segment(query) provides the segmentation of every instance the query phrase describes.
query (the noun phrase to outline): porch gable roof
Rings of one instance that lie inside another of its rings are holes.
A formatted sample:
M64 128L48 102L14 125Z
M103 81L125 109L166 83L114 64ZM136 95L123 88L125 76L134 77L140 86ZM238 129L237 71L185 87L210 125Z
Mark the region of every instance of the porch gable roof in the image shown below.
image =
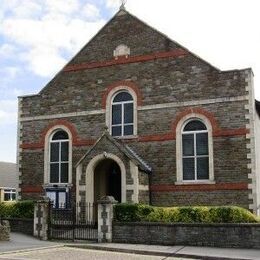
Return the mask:
M139 170L147 173L151 173L152 171L152 169L147 162L140 157L130 146L122 142L121 140L113 138L106 129L103 134L101 136L95 143L86 153L78 162L76 165L77 168L83 161L95 148L100 141L105 138L118 148L123 154L137 166L138 166Z

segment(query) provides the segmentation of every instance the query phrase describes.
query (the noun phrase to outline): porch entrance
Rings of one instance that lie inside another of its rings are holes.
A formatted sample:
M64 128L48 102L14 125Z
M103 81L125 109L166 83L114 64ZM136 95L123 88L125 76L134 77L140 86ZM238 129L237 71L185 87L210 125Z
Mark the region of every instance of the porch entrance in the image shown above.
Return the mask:
M96 167L94 171L94 200L95 202L105 196L112 196L120 203L122 199L121 188L121 173L119 165L113 160L111 159L105 159L101 161L100 161Z

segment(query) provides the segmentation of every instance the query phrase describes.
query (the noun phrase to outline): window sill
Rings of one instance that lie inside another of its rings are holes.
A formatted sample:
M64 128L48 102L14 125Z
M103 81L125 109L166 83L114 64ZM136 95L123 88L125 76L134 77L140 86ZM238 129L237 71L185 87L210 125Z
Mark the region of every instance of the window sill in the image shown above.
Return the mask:
M206 184L206 185L210 184L214 185L212 184L216 184L216 182L214 181L208 180L204 180L206 181L179 181L175 182L175 185L201 185Z
M118 139L125 140L132 139L136 139L139 137L136 135L130 135L128 136L112 136L113 138Z
M49 188L69 188L73 186L73 184L67 183L47 183L43 185L43 188L46 188L44 189Z

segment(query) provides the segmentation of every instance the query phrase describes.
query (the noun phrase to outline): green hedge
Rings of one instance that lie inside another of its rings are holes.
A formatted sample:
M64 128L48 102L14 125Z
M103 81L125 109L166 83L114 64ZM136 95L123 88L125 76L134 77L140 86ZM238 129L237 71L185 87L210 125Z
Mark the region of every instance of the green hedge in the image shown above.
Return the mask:
M33 218L34 210L34 205L33 201L29 200L25 200L26 201L13 202L11 202L5 203L6 202L0 203L0 218Z
M246 209L234 206L212 207L197 206L195 207L155 207L147 205L137 204L119 204L114 207L114 220L122 222L137 222L144 221L153 222L176 223L256 223L260 222L260 219Z

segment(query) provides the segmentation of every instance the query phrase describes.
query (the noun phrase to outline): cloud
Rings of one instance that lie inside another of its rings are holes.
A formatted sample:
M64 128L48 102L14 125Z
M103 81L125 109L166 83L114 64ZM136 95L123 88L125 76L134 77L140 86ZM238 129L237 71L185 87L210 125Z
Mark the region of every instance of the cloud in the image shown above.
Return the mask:
M6 76L10 79L14 79L20 71L20 68L13 66L9 66L5 68L4 67L4 72Z
M42 6L35 1L31 0L26 0L28 1L25 1L21 4L19 4L15 3L11 10L13 16L21 18L31 18L36 17L40 14L42 10Z
M29 61L30 67L29 67L31 71L32 71L38 75L43 77L47 77L54 74L58 71L65 65L66 61L57 51L55 48L49 48L45 46L40 46L37 48L32 49L29 53L26 53L26 57L24 58Z
M107 8L114 9L119 8L120 4L121 6L121 1L119 0L106 0L105 3L106 1L106 6Z
M100 12L98 8L95 5L88 3L83 7L82 12L83 18L84 16L90 20L95 20L99 18L100 16Z
M3 125L7 125L16 123L17 119L17 100L0 100L0 126Z
M4 10L8 10L15 6L17 7L10 17L10 15L5 18L0 29L0 33L11 43L20 49L18 58L28 66L23 66L37 75L44 77L51 77L60 69L65 65L67 58L73 55L104 25L105 21L100 16L99 11L95 5L91 4L87 4L80 6L79 1L75 0L70 0L66 1L60 0L47 0L40 6L38 0L32 2L36 4L27 4L28 9L22 10L15 5L16 0L12 0L6 5ZM30 15L31 10L42 10L40 17L36 18ZM7 46L2 46L3 50L7 49L12 50Z
M7 91L8 87L8 86L17 76L21 71L22 70L18 67L14 66L5 66L7 67L2 67L0 73L0 95L1 93L2 95L1 90L5 92Z
M78 0L65 0L67 1L61 0L45 0L45 4L46 4L47 11L51 12L58 13L70 14L79 10L80 8L80 4Z
M0 55L1 59L6 58L12 57L15 53L16 49L15 46L12 45L7 43L3 43L5 44L0 45Z

